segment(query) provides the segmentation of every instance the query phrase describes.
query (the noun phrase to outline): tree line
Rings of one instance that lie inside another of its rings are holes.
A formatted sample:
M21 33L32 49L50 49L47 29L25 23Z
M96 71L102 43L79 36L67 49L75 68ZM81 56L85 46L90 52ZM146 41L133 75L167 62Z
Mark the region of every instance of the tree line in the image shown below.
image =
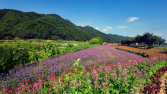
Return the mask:
M145 45L146 46L147 44L148 47L153 46L156 44L160 45L159 46L164 43L165 43L165 39L161 39L163 38L156 35L153 35L153 33L145 33L142 35L138 35L133 38L130 38L124 39L121 41L121 45L128 45L129 46L134 44L134 46L137 42L139 45Z

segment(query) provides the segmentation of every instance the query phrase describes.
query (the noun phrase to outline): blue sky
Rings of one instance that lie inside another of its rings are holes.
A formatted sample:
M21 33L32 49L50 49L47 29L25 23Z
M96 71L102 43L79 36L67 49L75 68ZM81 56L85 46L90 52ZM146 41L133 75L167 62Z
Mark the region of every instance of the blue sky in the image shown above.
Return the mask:
M73 23L78 26L90 26L98 30L107 34L112 33L110 34L115 34L125 36L134 37L138 34L142 35L143 33L147 32L154 33L154 28L156 29L155 32L156 35L160 36L167 41L167 0L0 0L0 9L14 9L19 10L25 12L34 12L46 14L57 14L61 16L62 18L70 20Z

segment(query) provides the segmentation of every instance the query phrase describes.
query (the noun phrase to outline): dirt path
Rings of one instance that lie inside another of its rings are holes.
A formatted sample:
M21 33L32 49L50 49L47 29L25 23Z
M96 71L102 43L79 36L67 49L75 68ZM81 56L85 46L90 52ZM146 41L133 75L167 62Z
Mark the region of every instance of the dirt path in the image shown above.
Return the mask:
M160 82L162 82L161 86L160 84L161 87L160 92L157 94L166 94L167 81L167 72L165 72L163 76L160 78ZM163 87L164 87L164 88L163 89Z

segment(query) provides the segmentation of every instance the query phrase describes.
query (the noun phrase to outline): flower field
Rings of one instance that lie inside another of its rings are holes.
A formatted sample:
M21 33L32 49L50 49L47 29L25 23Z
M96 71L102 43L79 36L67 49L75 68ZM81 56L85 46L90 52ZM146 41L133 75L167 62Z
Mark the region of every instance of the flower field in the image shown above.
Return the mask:
M101 46L96 46L75 52L62 55L58 57L55 57L51 59L42 61L30 66L23 67L19 67L11 70L9 74L4 77L0 77L0 89L2 94L6 94L7 91L10 94L14 94L20 92L19 94L54 94L51 92L55 92L55 94L73 94L78 92L80 94L124 94L135 94L135 92L140 92L141 89L144 90L144 88L147 84L151 84L151 80L149 78L159 69L167 65L167 58L162 55L158 56L151 56L151 54L149 58L143 58L142 56L112 48L116 46L112 45L99 45ZM148 93L148 89L144 91Z

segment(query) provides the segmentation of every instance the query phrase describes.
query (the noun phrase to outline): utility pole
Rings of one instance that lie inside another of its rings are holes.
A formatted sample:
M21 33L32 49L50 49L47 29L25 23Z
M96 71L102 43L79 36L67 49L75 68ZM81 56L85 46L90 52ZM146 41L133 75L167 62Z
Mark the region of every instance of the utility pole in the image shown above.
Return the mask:
M156 29L154 27L154 34L155 36L155 31ZM154 47L154 42L153 45Z
M155 30L157 29L154 29L154 36L155 34Z

